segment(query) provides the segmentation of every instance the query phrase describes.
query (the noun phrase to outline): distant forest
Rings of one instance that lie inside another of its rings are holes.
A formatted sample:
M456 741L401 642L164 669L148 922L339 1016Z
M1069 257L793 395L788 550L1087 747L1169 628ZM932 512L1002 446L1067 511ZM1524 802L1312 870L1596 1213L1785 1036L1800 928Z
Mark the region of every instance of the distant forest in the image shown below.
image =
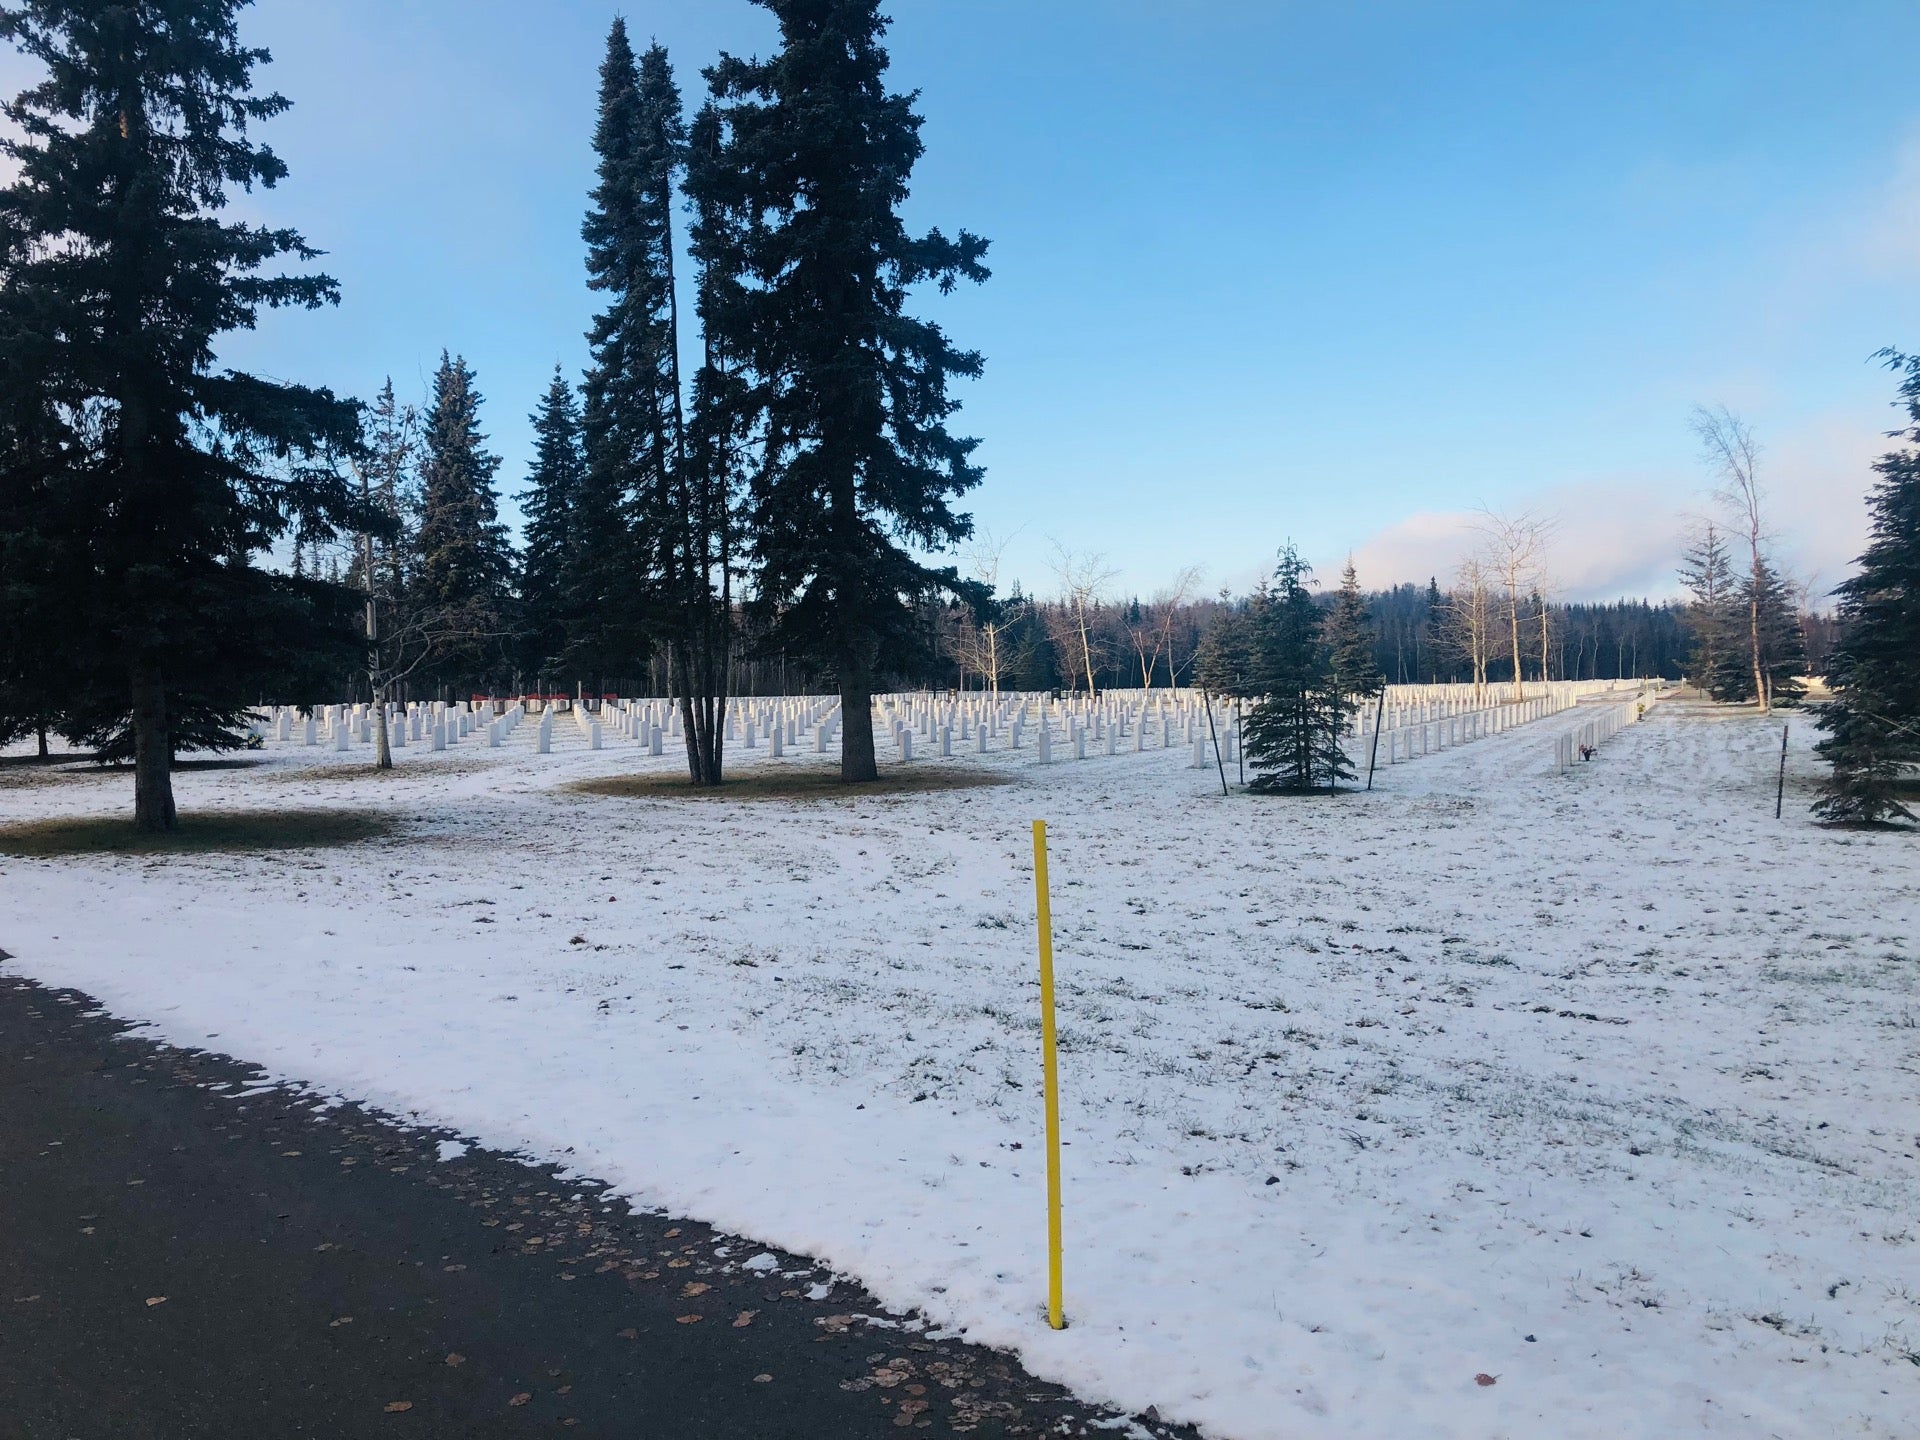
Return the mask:
M1688 604L1625 599L1606 603L1545 603L1549 679L1684 678L1694 639ZM1150 659L1152 685L1190 684L1195 657L1213 620L1224 609L1242 609L1249 599L1194 599L1170 607L1136 599L1092 605L1086 614L1095 688L1138 688L1146 682ZM1391 684L1467 683L1474 679L1470 653L1456 637L1443 591L1434 581L1425 586L1405 584L1366 595L1379 670ZM1008 689L1041 690L1085 688L1079 626L1069 601L1033 601L1015 588L1006 599L1000 631L1000 684ZM900 688L982 688L985 665L978 659L978 630L957 607L931 607L922 613L927 641L924 664L891 677ZM738 693L761 694L815 688L795 664L749 655L744 644L735 662ZM1809 612L1800 616L1809 673L1822 674L1836 633L1833 617ZM1538 680L1540 602L1524 624L1530 636L1522 655L1523 679ZM1511 680L1512 662L1495 654L1486 662L1488 683ZM1318 599L1330 607L1334 596L1330 587Z

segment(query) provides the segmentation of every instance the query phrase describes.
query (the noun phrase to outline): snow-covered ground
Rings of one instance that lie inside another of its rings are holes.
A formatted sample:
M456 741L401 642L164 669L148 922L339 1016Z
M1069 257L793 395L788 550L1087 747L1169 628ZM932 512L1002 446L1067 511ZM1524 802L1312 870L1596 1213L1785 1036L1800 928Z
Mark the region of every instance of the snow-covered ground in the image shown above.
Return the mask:
M375 805L401 818L396 838L314 853L0 861L0 942L18 973L84 989L163 1036L570 1164L655 1203L812 1255L1088 1394L1238 1438L1912 1435L1920 1425L1920 839L1814 828L1802 789L1773 820L1778 726L1667 702L1566 776L1552 774L1552 721L1384 771L1374 793L1331 800L1229 798L1179 750L1013 769L1006 787L818 802L592 798L563 780L679 763L612 750L402 752L398 774L374 777L362 757L272 746L258 768L181 775L183 809ZM1049 820L1062 1009L1068 1331L1046 1329L1038 1042L1028 821ZM0 771L0 820L128 809L126 776L51 778ZM1796 719L1793 769L1814 771Z

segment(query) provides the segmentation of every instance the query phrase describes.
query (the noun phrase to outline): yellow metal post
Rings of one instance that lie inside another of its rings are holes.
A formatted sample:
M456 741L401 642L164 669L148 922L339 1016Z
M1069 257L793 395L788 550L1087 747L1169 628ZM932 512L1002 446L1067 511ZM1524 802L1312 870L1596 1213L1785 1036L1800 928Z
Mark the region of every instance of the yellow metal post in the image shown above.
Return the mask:
M1050 1326L1057 1330L1067 1328L1063 1313L1062 1246L1059 1101L1057 1075L1055 1007L1045 821L1035 819L1033 827L1042 1017L1043 1071L1047 1165L1049 1292L1048 1317Z

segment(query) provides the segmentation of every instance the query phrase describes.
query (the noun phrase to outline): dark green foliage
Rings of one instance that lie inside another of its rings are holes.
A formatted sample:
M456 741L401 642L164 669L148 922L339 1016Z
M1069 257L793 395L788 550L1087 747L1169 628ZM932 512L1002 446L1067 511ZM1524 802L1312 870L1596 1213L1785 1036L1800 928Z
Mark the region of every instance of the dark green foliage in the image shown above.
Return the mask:
M1803 697L1806 656L1800 617L1790 590L1771 564L1762 559L1759 575L1759 621L1762 674L1768 688L1768 701L1771 706L1793 706ZM1752 703L1756 700L1751 641L1749 629L1755 578L1744 575L1733 582L1717 621L1712 615L1702 617L1701 623L1715 638L1711 669L1704 676L1707 693L1722 703Z
M45 755L48 731L57 729L76 683L77 669L63 623L65 598L90 579L81 538L48 525L61 496L68 467L85 461L81 438L69 432L27 361L32 345L0 343L0 746L36 732ZM28 320L12 308L21 297L13 287L0 287L0 342L22 334Z
M1711 693L1723 684L1728 664L1747 668L1747 690L1752 690L1749 657L1743 649L1742 617L1735 609L1737 597L1726 546L1716 527L1709 523L1684 555L1679 577L1690 598L1686 613L1690 642L1687 665L1695 683Z
M443 351L423 425L420 518L412 599L421 607L444 617L449 638L436 650L425 673L455 694L500 689L506 679L513 559L504 525L498 519L494 480L501 459L488 451L479 424L480 395L467 362Z
M780 22L781 48L766 62L725 57L708 72L740 192L728 208L743 218L737 239L746 285L726 331L750 344L765 428L765 462L754 470L748 499L755 614L770 649L782 649L834 674L842 696L842 777L853 782L875 777L870 704L877 674L925 648L915 604L936 590L966 591L953 568L930 568L915 555L956 544L970 534L970 522L951 503L980 482L973 441L950 434L949 379L980 374L981 356L955 348L939 328L906 314L911 289L985 279L985 241L969 233L910 235L899 216L922 145L912 96L886 91L885 22L875 0L760 0Z
M1206 694L1242 700L1251 694L1255 676L1254 641L1256 619L1266 609L1267 595L1263 586L1248 607L1235 607L1222 596L1222 604L1208 628L1195 658L1192 674L1194 683Z
M566 669L595 679L633 672L647 651L658 526L684 446L673 308L671 225L673 178L682 144L677 98L661 47L636 60L623 20L613 21L600 73L599 108L594 139L598 178L583 227L590 286L606 298L588 333L592 358L584 382L584 473L576 492L565 579Z
M1894 817L1917 818L1899 797L1899 784L1920 766L1920 452L1911 447L1920 443L1920 357L1882 352L1890 367L1903 373L1898 402L1907 410L1908 426L1892 434L1907 441L1909 447L1883 455L1874 465L1878 478L1868 500L1871 518L1868 547L1859 560L1861 572L1838 587L1843 632L1827 673L1835 697L1817 709L1827 736L1816 749L1834 767L1815 810L1830 821L1878 824Z
M566 644L565 601L575 505L584 470L579 401L573 388L557 365L551 382L532 418L536 454L519 502L526 519L520 583L521 602L520 669L540 689L539 680L549 675Z
M1352 697L1372 696L1384 688L1386 681L1376 656L1377 638L1351 557L1349 557L1331 610L1325 620L1328 661L1333 685L1344 695Z
M1272 590L1257 601L1251 615L1252 677L1246 691L1256 700L1242 723L1247 763L1257 773L1249 788L1255 792L1298 794L1337 789L1339 781L1355 778L1339 736L1352 712L1353 702L1337 687L1323 630L1323 616L1306 585L1310 570L1290 543L1281 553Z
M277 184L286 167L247 130L288 107L282 96L252 93L252 69L269 57L239 43L235 21L243 0L27 0L0 10L0 33L42 68L45 78L5 108L13 132L2 145L16 176L0 195L8 331L0 341L75 443L39 479L27 549L57 556L62 643L86 673L65 677L89 733L108 723L99 707L132 717L137 825L170 829L175 817L167 765L179 742L223 731L279 654L324 649L341 610L332 586L262 571L253 561L294 530L319 539L365 519L335 461L357 445L356 406L325 391L215 368L216 337L254 324L261 307L319 307L337 298L332 279L269 273L278 258L314 259L299 234L236 220L227 209L235 191Z
M1460 659L1448 636L1445 598L1437 583L1437 577L1430 576L1429 585L1423 598L1424 608L1415 649L1414 683L1437 683Z
M1770 704L1775 707L1795 707L1804 699L1807 668L1805 640L1796 598L1786 581L1771 564L1763 561L1759 579L1762 664Z

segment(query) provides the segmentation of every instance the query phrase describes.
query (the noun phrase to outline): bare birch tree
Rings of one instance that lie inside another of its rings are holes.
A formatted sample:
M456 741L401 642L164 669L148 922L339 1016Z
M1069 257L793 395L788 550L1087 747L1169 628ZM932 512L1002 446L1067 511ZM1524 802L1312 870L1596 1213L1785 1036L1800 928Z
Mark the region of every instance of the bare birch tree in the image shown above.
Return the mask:
M1063 609L1066 617L1065 636L1069 645L1077 641L1079 652L1079 667L1084 673L1089 694L1093 694L1095 673L1092 636L1093 615L1116 572L1107 566L1104 555L1070 550L1054 539L1052 568L1060 586Z
M1715 498L1726 511L1737 532L1746 538L1750 554L1748 637L1756 696L1763 714L1771 715L1771 690L1765 662L1761 617L1761 602L1767 579L1764 551L1766 537L1762 509L1764 494L1757 472L1760 449L1751 429L1724 404L1713 407L1695 406L1689 424L1702 446L1704 459L1716 477Z
M1550 521L1531 511L1510 515L1482 507L1476 528L1480 536L1484 568L1500 591L1505 646L1510 652L1513 674L1513 698L1517 703L1525 698L1522 652L1522 603L1544 580L1544 559L1552 527Z
M965 554L971 577L995 593L992 606L983 620L965 612L958 617L951 640L954 654L961 668L979 674L997 703L1001 679L1014 667L1018 660L1007 640L1007 628L1016 622L1026 609L1026 602L1009 603L999 598L998 590L1004 552L1012 537L999 538L982 528Z
M1168 667L1170 687L1175 683L1173 656L1173 631L1180 611L1191 602L1199 584L1201 572L1198 567L1189 566L1179 572L1171 585L1156 592L1150 603L1142 608L1138 623L1126 625L1127 635L1141 670L1143 691L1150 691L1160 658L1165 655Z
M1476 696L1483 695L1487 685L1487 669L1493 641L1493 604L1490 577L1486 566L1479 557L1469 557L1459 568L1455 586L1444 598L1444 624L1451 640L1470 661Z

